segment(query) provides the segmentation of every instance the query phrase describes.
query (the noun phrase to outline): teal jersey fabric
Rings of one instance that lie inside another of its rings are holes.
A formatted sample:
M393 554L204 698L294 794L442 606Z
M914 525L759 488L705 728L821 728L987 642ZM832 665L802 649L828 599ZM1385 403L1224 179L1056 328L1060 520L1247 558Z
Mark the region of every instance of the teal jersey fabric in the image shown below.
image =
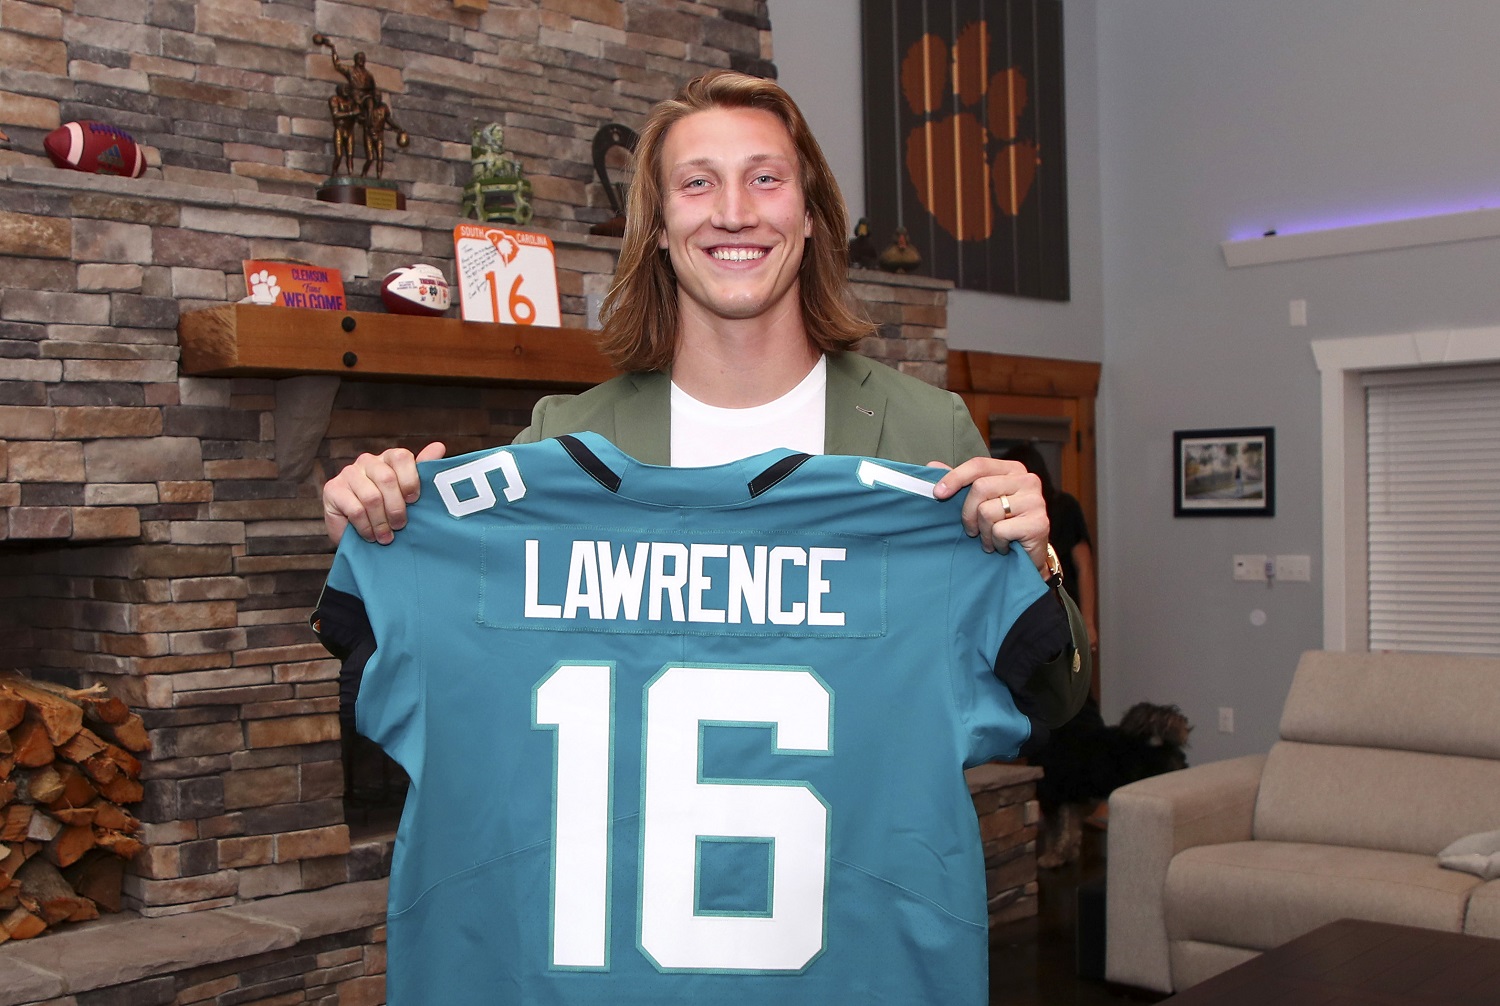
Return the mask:
M395 1006L430 1004L862 1003L981 1004L987 1000L987 893L979 834L962 768L1017 752L1031 728L994 672L996 658L1040 662L1057 651L1058 606L1022 550L989 554L961 532L959 503L930 497L942 471L863 458L774 452L712 469L673 469L639 464L593 433L421 463L422 493L397 541L382 547L345 534L316 615L321 635L364 661L357 702L357 728L391 754L411 776L390 879L388 1001Z

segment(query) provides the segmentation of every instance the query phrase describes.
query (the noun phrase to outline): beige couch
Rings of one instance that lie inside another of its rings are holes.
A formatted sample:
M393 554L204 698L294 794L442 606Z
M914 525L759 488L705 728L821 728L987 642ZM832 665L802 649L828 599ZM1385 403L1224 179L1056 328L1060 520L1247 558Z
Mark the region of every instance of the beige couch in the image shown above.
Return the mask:
M1283 711L1279 740L1267 754L1209 763L1116 789L1109 801L1106 972L1110 981L1166 992L1181 990L1333 920L1355 918L1500 937L1500 881L1439 867L1436 853L1463 836L1500 829L1500 659L1389 653L1313 652L1303 654Z

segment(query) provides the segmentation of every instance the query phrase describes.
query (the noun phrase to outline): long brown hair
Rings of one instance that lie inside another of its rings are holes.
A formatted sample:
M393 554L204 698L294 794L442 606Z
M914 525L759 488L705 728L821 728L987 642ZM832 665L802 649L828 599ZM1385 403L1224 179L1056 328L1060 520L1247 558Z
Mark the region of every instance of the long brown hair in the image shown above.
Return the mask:
M715 70L687 82L674 98L656 104L639 135L636 151L635 173L627 201L627 221L615 279L602 304L603 330L599 347L617 368L626 371L663 370L670 366L675 354L679 320L677 282L666 251L658 246L663 227L662 148L670 126L693 113L719 108L749 108L770 111L784 124L798 153L800 183L812 231L805 248L799 278L803 322L811 343L823 353L848 349L875 329L857 308L848 289L847 216L844 201L830 167L797 105L776 82L728 70Z

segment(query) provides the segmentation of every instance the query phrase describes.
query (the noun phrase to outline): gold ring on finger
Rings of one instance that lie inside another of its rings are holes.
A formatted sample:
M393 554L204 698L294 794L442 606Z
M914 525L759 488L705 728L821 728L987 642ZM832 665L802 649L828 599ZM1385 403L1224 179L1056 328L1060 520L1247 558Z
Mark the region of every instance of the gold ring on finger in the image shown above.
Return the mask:
M1005 518L1008 519L1012 517L1013 513L1009 496L1003 494L998 498Z

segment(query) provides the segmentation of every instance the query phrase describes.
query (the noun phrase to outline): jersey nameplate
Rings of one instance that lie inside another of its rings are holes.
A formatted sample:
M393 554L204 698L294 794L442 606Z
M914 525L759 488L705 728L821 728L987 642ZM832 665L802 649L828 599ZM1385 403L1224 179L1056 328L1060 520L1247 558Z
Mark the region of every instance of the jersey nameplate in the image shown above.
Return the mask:
M732 634L736 633L842 637L883 635L885 627L886 545L882 539L855 535L804 533L794 541L757 539L754 532L722 531L691 538L664 535L660 530L581 529L574 535L538 535L535 529L489 529L485 532L481 622L494 627L548 630L590 628L613 632Z

